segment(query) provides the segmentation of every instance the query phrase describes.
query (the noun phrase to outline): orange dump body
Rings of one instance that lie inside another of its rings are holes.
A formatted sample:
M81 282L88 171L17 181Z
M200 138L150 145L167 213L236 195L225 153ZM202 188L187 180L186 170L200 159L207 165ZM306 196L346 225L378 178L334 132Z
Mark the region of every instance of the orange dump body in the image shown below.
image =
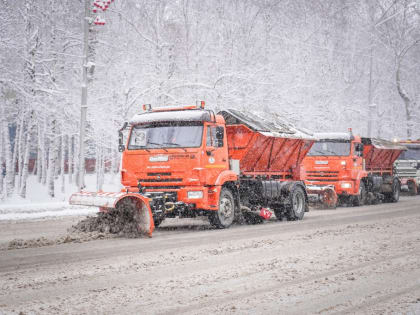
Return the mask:
M265 133L256 132L244 125L231 125L226 127L227 132L229 159L239 160L240 168L242 174L248 176L260 176L272 179L285 180L289 179L300 180L300 167L301 162L306 155L314 141L310 140L276 137L272 135Z
M393 174L393 165L400 155L404 150L382 148L374 145L369 142L366 138L362 138L362 142L364 142L363 156L365 160L365 167L366 171L370 172L384 174L382 173Z

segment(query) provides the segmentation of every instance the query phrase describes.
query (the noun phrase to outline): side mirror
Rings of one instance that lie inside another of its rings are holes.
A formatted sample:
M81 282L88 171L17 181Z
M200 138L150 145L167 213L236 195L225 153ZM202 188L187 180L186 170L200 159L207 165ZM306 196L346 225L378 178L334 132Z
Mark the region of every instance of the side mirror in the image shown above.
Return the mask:
M213 147L209 148L207 148L206 153L208 156L211 156L213 151L215 151L215 148Z
M224 133L224 128L220 126L216 127L216 146L219 147L223 147Z
M118 148L119 152L123 152L125 150L124 141L124 137L123 132L126 128L128 126L128 122L124 122L124 124L122 128L118 130L119 139L119 143Z
M363 153L363 144L361 143L356 143L355 146L355 152L358 156L362 157Z

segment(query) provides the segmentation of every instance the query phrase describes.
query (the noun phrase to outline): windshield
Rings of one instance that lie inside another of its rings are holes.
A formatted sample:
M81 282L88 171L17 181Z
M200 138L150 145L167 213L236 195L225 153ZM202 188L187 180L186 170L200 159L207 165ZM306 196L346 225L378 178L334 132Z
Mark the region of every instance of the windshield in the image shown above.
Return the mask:
M315 142L308 154L310 156L348 156L350 153L350 143L347 141L322 141L318 142Z
M178 147L185 148L199 147L202 141L203 125L198 123L173 123L169 124L161 124L157 125L155 124L134 126L131 133L128 148L129 150L163 148L174 148Z
M420 160L420 146L416 146L418 147L408 147L408 149L407 151L403 151L399 157L399 160Z

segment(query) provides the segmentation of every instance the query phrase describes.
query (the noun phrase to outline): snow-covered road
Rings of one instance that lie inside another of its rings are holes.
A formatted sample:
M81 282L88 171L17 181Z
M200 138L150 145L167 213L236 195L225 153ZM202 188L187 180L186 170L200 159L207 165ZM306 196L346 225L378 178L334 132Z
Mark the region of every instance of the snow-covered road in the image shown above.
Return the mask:
M157 230L152 239L109 239L24 249L0 251L0 313L91 313L164 314L185 313L198 314L221 313L253 314L264 313L378 313L420 313L420 197L403 197L399 203L332 210L315 210L307 214L301 222L281 222L275 221L253 226L236 226L226 230L214 230L203 221L168 221ZM53 239L63 234L77 220L76 216L52 219L0 222L0 242L5 243L18 236L22 238L34 238L42 236Z

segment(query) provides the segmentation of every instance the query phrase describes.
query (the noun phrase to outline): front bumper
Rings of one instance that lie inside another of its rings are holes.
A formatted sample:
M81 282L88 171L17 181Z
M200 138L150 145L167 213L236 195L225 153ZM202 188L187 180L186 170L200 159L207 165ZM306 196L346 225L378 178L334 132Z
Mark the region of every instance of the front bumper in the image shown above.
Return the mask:
M148 196L152 201L156 197L166 193L176 196L168 201L176 203L181 204L187 207L191 210L218 210L218 198L220 193L221 187L217 186L185 186L166 188L163 186L158 188L156 187L150 190L147 186L143 186L142 194ZM192 191L203 191L202 198L188 198L188 192ZM128 191L133 192L139 192L138 187L127 187Z
M328 182L330 183L320 182L312 182L306 181L305 183L307 188L308 194L313 195L320 195L324 191L327 189L333 189L336 193L338 195L353 195L357 194L357 191L355 191L355 181L349 180L345 180L347 181Z

